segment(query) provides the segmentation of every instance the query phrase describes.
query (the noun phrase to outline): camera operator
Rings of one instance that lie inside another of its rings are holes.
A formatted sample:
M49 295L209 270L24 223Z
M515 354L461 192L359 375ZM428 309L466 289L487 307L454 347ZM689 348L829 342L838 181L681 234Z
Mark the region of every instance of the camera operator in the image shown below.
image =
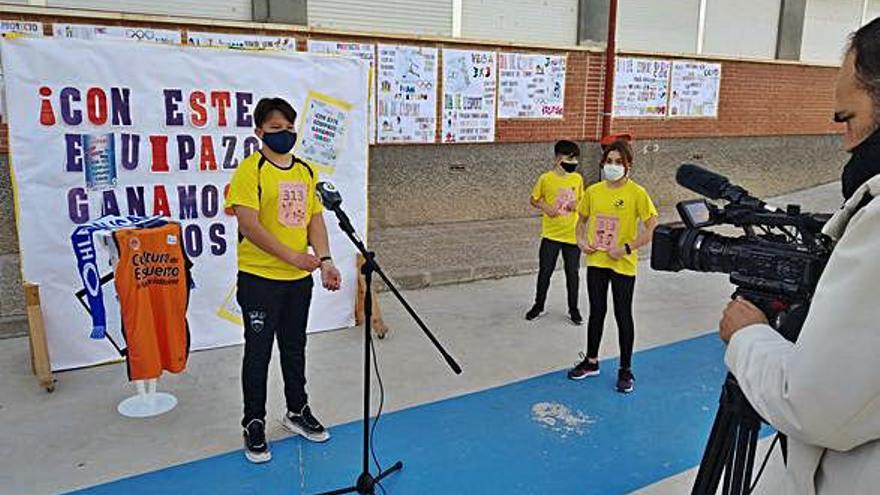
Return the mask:
M880 488L880 371L880 301L876 298L880 284L880 201L870 201L880 193L880 57L880 19L876 19L853 34L835 88L835 120L846 123L845 149L853 154L843 171L842 181L845 204L826 225L823 231L837 243L816 290L812 305L796 344L791 344L770 327L764 314L749 302L738 298L726 307L720 325L721 338L729 343L725 361L748 399L760 415L789 438L785 485L789 494L876 494Z

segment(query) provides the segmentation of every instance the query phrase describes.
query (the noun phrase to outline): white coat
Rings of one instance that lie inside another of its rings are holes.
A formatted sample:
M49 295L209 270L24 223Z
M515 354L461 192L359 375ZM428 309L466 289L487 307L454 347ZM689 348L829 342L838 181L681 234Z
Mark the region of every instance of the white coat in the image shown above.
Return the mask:
M726 352L725 361L751 404L774 427L789 436L789 456L785 474L786 493L790 495L859 495L880 494L880 344L880 197L857 211L857 206L865 194L880 196L880 178L879 174L863 185L823 229L837 244L816 289L811 308L796 344L789 343L767 325L753 325L735 333Z

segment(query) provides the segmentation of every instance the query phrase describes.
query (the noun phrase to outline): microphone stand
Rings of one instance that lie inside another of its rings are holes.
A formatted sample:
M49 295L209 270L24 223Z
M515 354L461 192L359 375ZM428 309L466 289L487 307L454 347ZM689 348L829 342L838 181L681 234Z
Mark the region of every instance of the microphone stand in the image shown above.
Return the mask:
M462 371L452 356L448 353L422 320L385 274L377 263L373 252L368 251L364 243L357 234L348 217L339 205L340 201L327 207L336 214L341 229L365 258L365 262L361 270L365 278L366 290L364 301L365 322L364 337L363 428L363 446L362 471L356 481L355 485L319 494L320 495L339 495L353 493L364 495L375 495L375 487L381 480L403 468L403 464L400 460L387 469L373 476L370 471L370 424L371 350L372 344L371 327L372 305L372 273L378 274L382 280L404 307L454 372L459 375Z

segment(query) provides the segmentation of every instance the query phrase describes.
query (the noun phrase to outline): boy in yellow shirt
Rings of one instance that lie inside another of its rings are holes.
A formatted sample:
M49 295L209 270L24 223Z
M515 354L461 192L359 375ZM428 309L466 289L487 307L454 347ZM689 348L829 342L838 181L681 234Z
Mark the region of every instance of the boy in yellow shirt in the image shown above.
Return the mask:
M634 387L634 376L631 368L634 340L634 326L632 306L638 258L638 249L650 243L657 223L657 211L647 191L628 177L632 166L633 152L627 140L616 140L604 149L602 164L602 181L587 188L579 205L579 218L577 228L578 245L587 255L587 289L590 305L586 358L567 374L574 381L599 374L598 354L607 310L607 296L609 283L612 291L615 318L618 326L620 353L620 368L618 373L617 390L622 393L630 393ZM639 221L646 227L639 233Z
M555 160L553 169L541 175L534 187L530 199L530 205L543 211L542 222L542 237L539 252L539 268L534 306L525 315L526 320L533 320L545 314L545 302L552 274L555 269L560 252L562 253L567 287L569 319L576 325L581 325L583 320L578 308L579 290L579 277L578 273L580 254L576 239L577 205L583 195L583 180L581 175L575 172L578 165L579 148L576 143L562 139L554 146Z
M327 230L322 216L323 208L316 194L317 175L310 166L290 153L297 139L295 130L296 112L288 102L280 98L264 98L259 101L253 113L256 134L263 142L262 148L240 162L230 184L225 206L234 210L239 230L237 296L244 321L244 354L242 372L244 415L242 422L246 459L256 463L267 462L272 458L265 436L265 411L267 378L274 340L278 340L287 411L281 422L285 427L311 441L322 442L329 439L329 433L311 412L306 391L305 362L306 332L313 287L312 271L320 268L323 287L334 292L340 288L341 277L331 258ZM309 245L315 253L309 254Z

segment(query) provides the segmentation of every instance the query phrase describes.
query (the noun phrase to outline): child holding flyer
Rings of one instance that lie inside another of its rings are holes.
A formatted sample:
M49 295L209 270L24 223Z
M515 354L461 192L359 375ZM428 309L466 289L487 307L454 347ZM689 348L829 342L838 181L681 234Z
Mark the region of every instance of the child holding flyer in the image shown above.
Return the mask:
M578 165L579 148L576 143L562 139L556 143L554 148L555 158L553 169L541 175L534 187L530 199L530 205L543 211L542 222L542 236L539 252L539 269L535 301L532 307L525 315L526 320L532 321L544 314L545 302L552 274L555 269L560 252L562 253L567 284L569 319L576 325L582 325L583 321L578 308L579 291L578 287L580 251L577 245L575 231L577 220L576 210L583 193L583 177L575 171Z
M587 254L587 289L590 308L588 322L587 353L584 359L568 373L569 379L578 380L599 374L598 355L607 308L607 295L610 284L612 292L615 318L618 326L620 353L620 368L618 373L617 390L623 393L630 393L634 387L634 377L631 367L634 339L634 326L632 306L638 258L638 249L650 243L657 220L657 210L645 189L629 178L633 160L633 154L627 138L614 140L603 147L602 170L602 181L587 188L579 205L579 218L577 226L577 239L579 248ZM639 220L645 225L639 234Z

